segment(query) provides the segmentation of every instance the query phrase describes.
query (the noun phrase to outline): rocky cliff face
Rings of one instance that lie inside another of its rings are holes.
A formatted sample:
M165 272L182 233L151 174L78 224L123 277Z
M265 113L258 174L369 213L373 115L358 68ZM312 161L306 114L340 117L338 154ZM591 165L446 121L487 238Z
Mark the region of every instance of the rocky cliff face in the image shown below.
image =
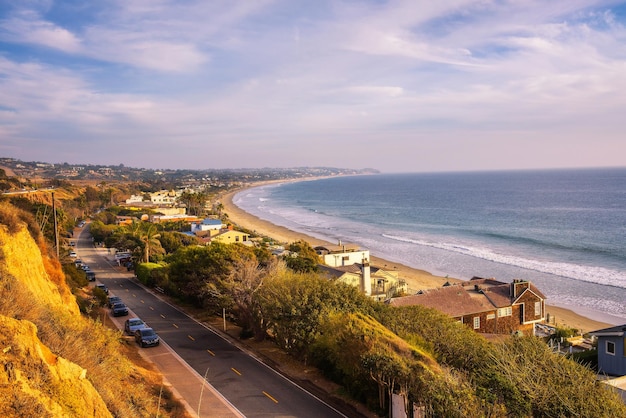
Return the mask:
M29 294L33 301L40 305L52 306L65 309L75 315L79 315L79 310L74 298L65 283L64 276L58 263L43 255L40 248L30 234L25 226L20 228L14 233L10 233L7 228L0 225L0 274L5 286L18 287Z
M42 417L46 416L107 417L111 416L105 404L90 382L86 378L86 370L75 364L52 353L37 337L37 330L34 324L26 320L17 320L0 315L0 398L0 416L19 416Z
M87 370L57 355L39 339L37 326L31 321L40 321L48 317L80 322L81 318L78 307L70 291L65 284L64 277L58 262L47 257L30 233L25 224L21 224L13 218L3 216L0 226L0 416L29 416L36 417L55 416L107 417L111 416L103 400L90 381L86 379Z

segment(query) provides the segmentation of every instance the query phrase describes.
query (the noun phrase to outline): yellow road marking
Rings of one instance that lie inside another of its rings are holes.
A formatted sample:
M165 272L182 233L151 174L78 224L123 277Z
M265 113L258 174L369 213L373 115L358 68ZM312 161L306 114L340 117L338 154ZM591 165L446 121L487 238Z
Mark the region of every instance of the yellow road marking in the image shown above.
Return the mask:
M165 319L165 316L162 314L159 315L164 319Z
M145 303L144 300L140 300L141 303Z
M262 393L271 400L275 403L277 404L279 402L269 394L267 392L263 391Z
M178 329L179 327L178 328L177 324L173 324L174 327Z
M230 369L238 375L241 376L241 374L237 369L233 368Z
M154 310L154 308L152 306L148 307L152 310Z
M211 356L215 356L215 354L210 350L208 349L206 350Z
M193 341L195 341L195 339L190 335L188 335L188 338Z

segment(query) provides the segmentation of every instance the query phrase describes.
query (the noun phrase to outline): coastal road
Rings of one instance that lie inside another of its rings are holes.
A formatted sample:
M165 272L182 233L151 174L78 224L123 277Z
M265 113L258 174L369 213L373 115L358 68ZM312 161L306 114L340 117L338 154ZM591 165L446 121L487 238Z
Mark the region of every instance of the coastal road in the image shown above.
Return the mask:
M206 376L206 380L245 417L346 417L342 413L314 396L246 352L237 347L209 328L198 322L137 283L130 274L123 271L113 263L113 255L107 255L107 250L93 248L90 235L86 231L79 234L77 248L80 256L96 273L98 282L106 284L111 292L121 297L132 312L154 328L165 343L182 359L201 376ZM159 360L156 356L152 360L158 365Z

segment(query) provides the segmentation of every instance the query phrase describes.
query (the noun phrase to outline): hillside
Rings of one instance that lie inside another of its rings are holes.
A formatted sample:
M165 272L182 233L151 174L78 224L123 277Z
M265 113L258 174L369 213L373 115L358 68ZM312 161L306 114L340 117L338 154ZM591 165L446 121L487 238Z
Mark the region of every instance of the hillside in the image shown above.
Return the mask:
M157 404L162 382L159 376L130 362L124 355L129 349L120 334L81 314L75 298L66 284L60 264L48 255L48 249L34 222L27 214L5 203L0 203L0 331L0 417L20 416L141 417L155 416L158 410L160 416L185 416L185 412L176 412L176 407Z

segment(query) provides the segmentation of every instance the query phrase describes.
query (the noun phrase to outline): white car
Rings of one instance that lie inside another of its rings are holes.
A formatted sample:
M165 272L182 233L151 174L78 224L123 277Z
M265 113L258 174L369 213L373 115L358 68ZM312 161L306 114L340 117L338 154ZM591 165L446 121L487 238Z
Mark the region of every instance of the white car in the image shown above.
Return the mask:
M130 335L134 335L135 331L139 330L140 329L147 328L147 325L139 318L130 318L125 321L125 324L124 329L126 334Z

